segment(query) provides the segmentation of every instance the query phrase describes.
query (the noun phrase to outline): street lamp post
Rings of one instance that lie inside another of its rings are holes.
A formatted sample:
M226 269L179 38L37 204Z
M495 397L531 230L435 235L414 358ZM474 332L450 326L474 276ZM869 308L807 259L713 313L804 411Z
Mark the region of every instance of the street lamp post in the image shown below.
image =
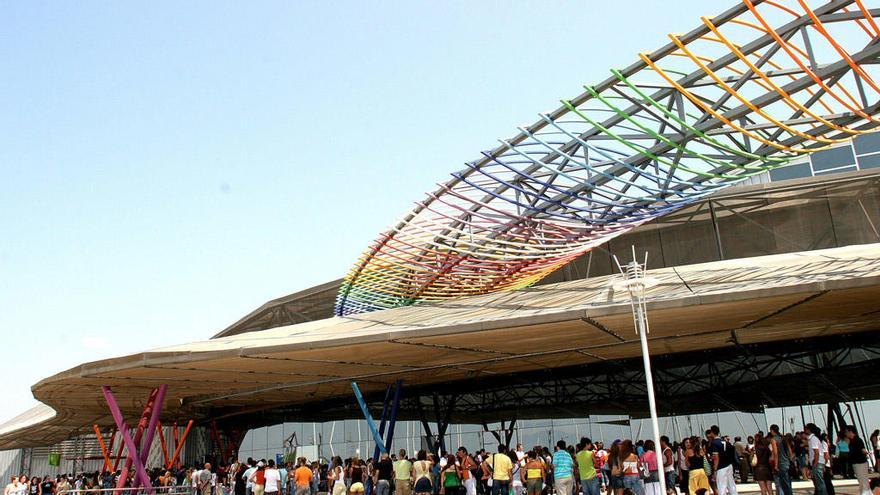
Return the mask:
M647 251L643 263L637 262L634 245L632 251L632 261L622 266L616 256L613 257L623 278L614 284L614 290L626 290L629 294L635 329L640 339L651 420L654 436L655 450L657 461L657 471L660 487L660 494L665 495L667 491L664 468L664 460L661 447L659 426L647 338L649 331L646 309L646 303L645 290L658 284L658 280L645 276L647 261Z

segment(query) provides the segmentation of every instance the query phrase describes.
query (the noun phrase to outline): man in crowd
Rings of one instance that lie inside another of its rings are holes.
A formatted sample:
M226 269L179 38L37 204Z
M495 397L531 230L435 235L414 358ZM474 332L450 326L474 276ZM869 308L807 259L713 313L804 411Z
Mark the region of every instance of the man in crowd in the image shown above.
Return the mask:
M710 429L707 437L709 441L707 452L712 456L713 472L717 488L716 495L737 495L737 489L735 483L733 471L733 466L736 461L736 456L734 447L720 437L720 430L717 425L713 425Z
M391 483L394 476L394 466L387 452L381 454L380 459L376 464L373 471L373 483L375 487L375 495L390 495Z
M779 426L774 424L769 427L769 433L773 446L773 450L771 454L772 460L771 464L774 466L774 477L777 495L793 495L790 471L791 461L793 457L793 453L790 447L784 440L779 430Z
M579 477L581 485L581 491L582 495L600 495L601 488L596 467L592 440L588 438L582 438L580 442L579 449L576 455L576 460Z
M412 462L407 459L405 448L399 450L398 460L394 463L395 495L411 495Z
M747 451L747 446L740 436L736 436L734 442L734 447L738 461L738 469L740 481L742 483L748 483L748 479L750 468L750 460Z
M203 495L211 495L211 486L212 476L211 465L210 463L206 463L201 471L198 472L197 479L197 483L198 491Z
M281 478L279 470L276 467L275 462L272 458L267 461L267 466L264 473L265 479L265 495L278 495L281 487Z
M311 484L313 475L312 470L309 466L305 457L300 457L298 460L298 468L294 471L295 489L295 495L310 495L311 489Z
M510 488L513 464L510 458L507 454L507 448L504 444L499 444L497 453L488 457L486 463L491 469L491 474L492 484L491 491L492 495L508 495Z
M556 450L553 455L552 461L554 481L557 495L571 495L574 487L574 463L572 458L566 449L566 442L563 440L559 440L556 445Z
M815 495L826 495L827 493L824 478L824 459L822 453L823 449L821 440L819 438L820 429L814 423L810 423L805 426L805 431L809 433L808 440L808 462L807 464L810 468L811 479L814 486Z
M663 474L667 489L667 491L672 490L673 493L677 493L676 486L676 472L674 464L674 459L672 450L668 436L663 435L660 439L662 458Z

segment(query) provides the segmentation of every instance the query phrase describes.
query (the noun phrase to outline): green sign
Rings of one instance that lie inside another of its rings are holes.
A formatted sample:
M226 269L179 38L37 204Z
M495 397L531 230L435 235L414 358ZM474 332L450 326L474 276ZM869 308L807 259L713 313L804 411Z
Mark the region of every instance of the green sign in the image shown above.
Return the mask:
M51 466L59 466L60 464L60 453L49 453L48 456L48 464Z

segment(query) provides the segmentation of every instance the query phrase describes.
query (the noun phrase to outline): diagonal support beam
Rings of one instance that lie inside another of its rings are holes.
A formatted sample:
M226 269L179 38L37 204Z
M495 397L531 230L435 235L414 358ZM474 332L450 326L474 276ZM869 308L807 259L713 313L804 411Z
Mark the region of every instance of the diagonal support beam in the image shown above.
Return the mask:
M121 411L110 387L106 386L102 386L102 391L123 442L129 453L129 457L135 469L136 474L135 479L135 485L139 482L148 494L153 494L153 489L148 475L138 455L137 446L131 436L129 430L125 424Z
M194 422L194 421L190 419L183 433L180 437L178 442L177 433L177 426L175 425L174 432L176 446L175 451L171 460L165 468L169 469L177 463L179 464L178 460L188 434Z
M393 439L394 431L396 423L401 391L403 383L402 379L398 379L395 384L395 388L392 406L388 432L385 445L387 451L390 451Z
M363 413L368 426L377 445L382 447L380 449L381 453L386 453L386 450L380 434L370 413L366 403L355 381L351 383L353 391Z
M167 391L167 384L162 384L159 387L151 408L149 423L147 427L146 434L140 447L140 460L142 464L146 464L149 455L159 419Z

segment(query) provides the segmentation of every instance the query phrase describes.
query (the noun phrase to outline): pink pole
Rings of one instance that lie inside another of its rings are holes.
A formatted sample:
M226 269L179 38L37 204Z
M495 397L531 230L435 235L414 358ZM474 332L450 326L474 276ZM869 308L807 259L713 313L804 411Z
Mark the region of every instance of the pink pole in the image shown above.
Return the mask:
M117 402L109 386L101 386L104 396L122 439L122 440L130 454L129 457L131 459L136 471L136 481L139 478L142 485L150 495L154 492L149 478L143 464L140 460L136 446L125 423Z
M141 446L140 455L140 460L143 465L147 463L149 454L154 436L156 432L156 427L164 402L164 401L168 386L164 384L158 388L158 392L155 398L145 437Z

